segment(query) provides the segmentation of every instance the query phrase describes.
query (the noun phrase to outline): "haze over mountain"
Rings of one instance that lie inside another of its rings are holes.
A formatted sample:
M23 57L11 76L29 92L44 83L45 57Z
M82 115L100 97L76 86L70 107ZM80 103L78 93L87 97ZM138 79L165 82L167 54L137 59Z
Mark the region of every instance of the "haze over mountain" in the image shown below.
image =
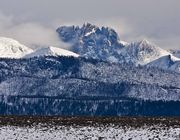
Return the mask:
M33 50L21 44L17 41L13 39L2 37L0 37L0 57L5 58L21 58L26 55L33 52Z
M156 61L161 61L160 57L165 57L172 56L176 61L180 60L174 56L170 52L159 47L145 39L144 39L140 41L129 43L124 42L126 41L121 41L120 38L116 32L116 31L108 27L98 27L89 23L86 23L88 24L84 24L82 27L76 26L63 26L58 28L57 31L61 40L67 43L71 44L73 50L81 56L87 58L99 59L100 60L116 63L128 63L136 65L145 65L149 63L151 63L147 66L152 66L168 70L172 70L178 72L179 72L179 67L177 64L172 67L161 65L156 65L161 62L156 62L152 63L151 62ZM169 60L166 60L167 62L163 62L167 65Z
M168 51L163 49L159 47L145 39L138 41L130 43L121 40L118 34L114 29L107 27L100 27L87 23L81 27L77 26L63 26L59 27L56 31L62 41L66 44L71 46L73 52L59 48L50 46L46 47L43 46L37 50L33 50L27 47L12 39L0 37L0 41L1 49L0 51L1 55L0 57L5 58L23 58L23 57L27 58L47 56L65 56L84 57L88 59L94 59L106 61L112 63L120 63L118 64L127 63L132 64L136 66L139 65L147 65L152 67L156 67L161 69L170 70L176 72L180 72L179 63L180 59L175 56L178 56L178 51L172 51L174 50Z
M106 26L113 27L120 35L121 39L125 40L128 42L138 40L141 38L147 38L157 44L164 49L180 49L180 31L179 27L180 23L180 15L179 17L180 10L179 6L180 2L179 0L153 0L149 1L139 0L134 1L126 0L121 0L101 1L93 0L89 1L79 0L74 1L68 0L54 0L50 2L42 0L33 0L29 1L17 0L10 1L6 0L1 0L0 11L0 36L4 36L16 39L27 46L30 44L43 43L41 44L56 46L57 41L53 39L53 35L49 35L60 25L80 25L85 22L89 22L99 26ZM33 37L30 35L34 33ZM68 10L65 14L63 13Z

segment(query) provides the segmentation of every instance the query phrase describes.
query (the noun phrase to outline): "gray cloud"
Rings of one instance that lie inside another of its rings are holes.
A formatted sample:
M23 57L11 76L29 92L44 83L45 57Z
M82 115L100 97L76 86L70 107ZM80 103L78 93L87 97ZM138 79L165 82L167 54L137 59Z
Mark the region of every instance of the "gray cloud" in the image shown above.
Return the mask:
M87 1L83 0L74 0L76 1L68 0L32 0L28 1L22 0L0 0L1 3L0 8L2 12L6 15L5 18L0 17L0 21L7 26L12 28L5 28L9 33L14 34L14 36L23 41L28 43L32 40L37 43L39 42L43 42L43 40L47 40L47 44L51 43L54 44L58 43L54 30L59 26L63 24L81 24L85 22L91 22L95 24L109 26L115 28L119 32L120 36L123 40L131 41L135 41L137 39L145 37L153 41L157 44L162 47L169 48L176 48L180 49L180 14L180 7L179 9L180 1L178 0L112 0L91 0ZM5 32L1 28L2 26L0 22L0 30L1 34ZM21 33L27 34L23 37L21 37ZM39 37L41 33L45 36ZM13 25L10 25L13 18ZM30 33L35 35L31 36Z
M54 28L41 24L34 22L30 22L16 23L13 16L6 16L1 13L0 14L0 36L7 37L15 39L32 48L38 45L41 46L50 46L50 45L59 47L63 48L68 47L66 43L66 45L62 42L59 39L57 34L56 33Z

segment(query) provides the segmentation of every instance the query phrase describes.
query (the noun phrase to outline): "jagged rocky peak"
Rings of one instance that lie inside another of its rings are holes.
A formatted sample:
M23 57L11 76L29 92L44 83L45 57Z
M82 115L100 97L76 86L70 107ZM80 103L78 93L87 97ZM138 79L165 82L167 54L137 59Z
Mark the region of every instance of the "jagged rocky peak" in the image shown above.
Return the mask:
M146 39L142 39L142 40L134 42L131 43L130 46L134 46L139 48L142 49L148 49L153 51L157 51L163 53L161 52L168 54L166 55L171 54L170 52L165 49L161 48L157 45L153 43Z
M120 49L124 47L124 44L120 42L119 36L118 35L115 31L114 29L107 27L99 27L95 25L89 24L91 23L87 23L82 26L83 27L75 26L62 26L57 29L57 33L58 33L61 40L63 41L71 44L74 51L83 57L90 58L98 59L103 60L113 60L113 62L117 62L119 60L116 58Z
M105 39L109 40L111 43L112 44L114 43L112 42L117 42L119 40L119 36L118 35L115 31L114 29L107 27L101 27L101 28L95 25L89 24L91 23L86 23L85 25L84 23L82 27L76 26L62 26L60 27L56 30L60 37L63 41L67 42L76 41L74 42L82 41L87 39L87 37L92 37L90 38L97 42L95 43L103 43L103 39L105 42Z
M89 24L91 23L86 23L85 25L84 23L81 29L82 30L84 35L89 35L87 33L91 34L89 33L95 33L99 28L95 25Z
M17 41L13 39L4 37L0 37L0 57L3 58L20 58L32 52L33 52L33 50L29 48L24 45L23 45Z
M77 26L72 25L74 26L63 26L59 27L56 31L59 35L60 39L65 42L69 42L75 39L77 34L77 32L79 29L79 27Z
M140 64L140 65L144 65L159 58L163 56L169 55L170 54L169 52L165 50L160 48L149 41L145 39L143 39L143 40L131 43L126 47L122 49L121 54L126 62L131 62L137 65Z
M141 39L143 40L139 41L139 44L143 46L153 45L152 44L152 43L146 39Z
M89 23L86 23L85 25L84 23L82 27L71 25L73 26L61 26L55 31L59 34L60 38L61 39L65 42L77 41L79 39L77 38L79 38L83 36L87 36L99 29L98 27ZM75 40L76 38L77 40Z
M150 49L154 50L155 49L160 47L158 47L154 44L146 39L142 39L142 40L134 42L131 43L130 46L134 46L142 49L144 48L145 49Z
M156 52L161 54L165 54L168 55L169 53L169 52L159 47L153 43L147 40L148 39L143 39L143 40L136 42L134 42L135 46L139 48L138 49L146 50L150 52Z

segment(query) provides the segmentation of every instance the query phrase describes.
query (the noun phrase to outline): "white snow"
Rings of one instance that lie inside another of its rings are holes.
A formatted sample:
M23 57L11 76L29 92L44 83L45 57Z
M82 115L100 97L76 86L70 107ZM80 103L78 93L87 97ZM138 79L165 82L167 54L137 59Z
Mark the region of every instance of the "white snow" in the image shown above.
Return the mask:
M34 51L30 48L26 47L26 46L21 44L17 41L13 39L10 38L0 37L0 58L17 58L15 59L26 57L24 58L28 58L37 56L69 56L78 57L79 55L70 51L63 49L50 46L51 47L43 47L39 49Z
M37 140L41 139L42 140L74 140L78 139L84 140L82 139L95 140L101 139L106 140L137 140L147 140L151 139L156 140L156 139L165 140L179 140L180 138L180 128L169 128L156 126L146 127L146 126L138 128L128 127L120 127L111 125L106 127L104 126L92 127L94 126L57 126L42 127L39 125L40 126L28 127L4 126L1 126L0 129L1 139L7 140L8 139L14 140L16 139Z
M167 50L174 55L176 57L180 58L180 50L175 50L169 49L171 50Z
M180 58L174 57L176 56L171 55L172 62L173 61L180 61Z
M42 56L69 56L78 57L79 55L73 52L63 49L50 46L48 47L46 47L38 49L31 53L25 56L25 58L37 57Z
M87 36L91 35L91 34L96 32L95 28L93 28L92 31L86 33L85 36Z
M119 43L125 46L128 46L129 44L129 43L121 40L120 42L119 40Z
M155 45L151 43L145 39L144 40L136 42L134 42L130 44L126 47L125 47L121 50L121 54L124 58L126 62L134 62L132 63L139 65L137 64L144 65L153 61L163 56L169 55L171 54L167 51L158 47Z
M0 37L0 58L20 58L26 55L27 54L31 53L33 50L21 44L17 41L13 39L10 38Z
M168 51L158 47L145 39L137 42L129 43L128 43L124 41L119 41L119 43L125 46L125 47L118 49L116 47L114 52L117 52L118 55L115 55L112 53L107 49L103 49L103 52L106 52L107 56L106 60L110 62L117 63L122 63L126 62L128 63L132 63L136 65L147 65L157 67L164 69L167 69L173 71L180 72L180 58L174 57L176 56L172 55L179 51ZM21 44L17 41L13 39L10 38L0 37L0 58L29 58L43 56L68 56L79 57L79 54L63 49L51 46L47 47L41 47L40 49L34 50L25 46ZM97 58L97 54L99 53L100 56L104 57L104 53L103 55L101 51L95 52L96 51L91 51L84 55L84 57L92 56L90 57L95 58L93 59ZM91 31L86 34L87 36L95 32L95 31L94 27ZM170 62L174 62L173 66ZM170 53L172 52L173 54Z
M180 73L180 59L175 57L176 56L170 55L166 56L164 56L156 60L155 60L148 64L148 66L161 68L162 69L174 71Z

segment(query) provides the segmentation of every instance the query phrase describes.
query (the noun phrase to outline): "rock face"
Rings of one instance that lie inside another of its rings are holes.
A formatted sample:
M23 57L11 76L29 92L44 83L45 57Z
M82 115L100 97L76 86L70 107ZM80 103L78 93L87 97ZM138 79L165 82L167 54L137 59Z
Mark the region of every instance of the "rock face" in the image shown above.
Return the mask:
M89 24L85 24L81 27L77 26L63 26L58 28L57 31L57 32L62 40L62 41L66 42L71 43L73 47L75 52L79 54L83 57L96 59L105 60L111 60L109 61L117 62L119 58L115 58L118 56L118 50L119 52L121 48L124 47L124 44L120 42L118 34L112 29L107 27L104 27L100 28L94 25L92 25L88 23Z
M31 53L33 50L21 44L17 41L9 38L1 37L0 38L0 57L3 58L21 58L27 54Z
M167 51L160 48L146 40L141 40L143 41L134 42L130 44L126 47L122 49L120 55L124 56L123 57L124 61L134 63L132 64L139 65L146 65L148 63L158 59L161 57L166 56L171 54Z
M179 67L180 59L179 59L172 55L174 55L178 56L178 51L168 51L161 48L150 42L145 39L140 41L129 43L120 40L118 34L113 29L106 27L102 27L100 28L94 25L92 25L88 23L89 24L85 24L81 27L77 26L63 26L58 28L57 31L61 40L65 42L70 43L75 52L79 54L82 58L83 57L90 59L92 58L94 59L106 61L112 63L117 63L121 64L126 63L132 64L136 66L141 65L147 65L152 67L156 67L162 69L169 70L180 73ZM168 57L171 56L175 61L176 59L176 64L171 67L166 65L169 63ZM164 64L162 66L162 60Z

